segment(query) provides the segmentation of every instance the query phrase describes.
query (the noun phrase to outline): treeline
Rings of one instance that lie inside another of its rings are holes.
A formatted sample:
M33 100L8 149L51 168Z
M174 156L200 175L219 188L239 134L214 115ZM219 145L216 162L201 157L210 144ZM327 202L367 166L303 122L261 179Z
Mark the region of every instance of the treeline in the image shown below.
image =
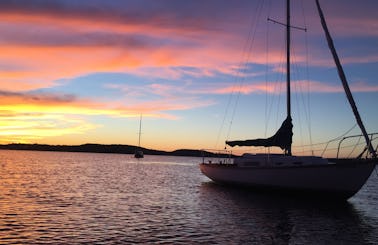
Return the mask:
M97 144L68 145L58 145L36 144L24 144L15 143L11 144L0 145L0 149L13 150L21 150L44 151L71 152L80 152L103 153L107 153L130 154L134 154L137 148L136 146L128 145L113 144L109 145ZM209 156L214 154L209 152L205 152L200 150L194 150L184 149L172 151L172 152L141 148L145 155L160 155L183 156L187 156L200 157L204 155Z

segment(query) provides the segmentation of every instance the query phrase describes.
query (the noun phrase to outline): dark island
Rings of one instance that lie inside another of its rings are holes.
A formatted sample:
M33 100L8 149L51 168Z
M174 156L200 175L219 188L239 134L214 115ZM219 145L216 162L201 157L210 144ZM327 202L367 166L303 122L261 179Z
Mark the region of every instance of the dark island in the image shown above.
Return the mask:
M19 150L42 151L72 152L80 152L103 153L133 154L134 154L137 147L132 145L128 145L112 144L108 145L100 144L93 144L71 145L58 145L36 144L29 144L14 143L8 144L0 145L0 149L9 150ZM172 151L171 152L167 151L156 150L144 148L139 148L147 155L157 155L180 156L203 157L204 155L208 157L211 156L219 156L228 157L224 154L216 154L211 152L199 150L195 150L183 149Z

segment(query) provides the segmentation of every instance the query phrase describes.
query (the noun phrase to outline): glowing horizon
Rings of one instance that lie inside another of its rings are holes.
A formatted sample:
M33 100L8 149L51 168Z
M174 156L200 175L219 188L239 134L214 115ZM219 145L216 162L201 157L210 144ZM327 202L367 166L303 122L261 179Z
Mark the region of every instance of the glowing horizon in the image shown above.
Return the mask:
M283 15L283 1L270 9L259 2L223 1L200 3L160 2L150 5L142 1L81 1L76 4L63 0L48 3L41 1L14 2L0 1L0 127L1 143L18 143L77 144L91 143L110 144L135 144L139 115L143 114L145 127L142 141L143 147L163 150L212 148L227 137L263 137L275 131L285 110L279 103L284 98L284 31L281 26L266 22L267 14L279 20ZM303 2L304 13L293 2L293 22L300 26L306 25L308 33L293 30L293 97L307 96L310 89L315 95L298 101L297 112L304 112L305 116L293 118L298 122L310 116L316 122L311 124L311 131L321 130L313 139L324 143L327 133L333 132L329 139L340 135L355 123L348 107L340 109L345 103L342 87L339 83L315 10L314 3ZM378 55L376 48L378 33L377 2L368 0L363 4L338 0L322 4L351 86L369 131L378 131L378 116L371 112L370 104L376 104L378 96L377 73ZM332 118L332 123L339 129L332 131L314 117ZM296 130L295 140L309 143L309 139ZM234 120L231 132L225 132L230 120ZM337 105L335 109L328 108L329 104ZM334 113L341 113L341 117L335 117ZM316 107L308 112L310 106ZM232 110L236 112L231 119Z

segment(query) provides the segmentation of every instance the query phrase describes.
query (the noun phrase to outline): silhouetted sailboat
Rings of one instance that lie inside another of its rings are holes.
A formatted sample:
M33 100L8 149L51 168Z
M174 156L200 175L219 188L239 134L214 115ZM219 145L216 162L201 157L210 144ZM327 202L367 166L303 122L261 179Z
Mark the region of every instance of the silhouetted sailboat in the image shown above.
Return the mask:
M318 0L316 0L316 3L322 25L342 83L349 102L366 143L366 147L370 155L364 159L360 157L355 159L341 159L337 158L331 159L313 156L293 156L291 151L292 141L292 125L290 93L290 0L287 0L286 7L286 29L286 45L287 61L286 70L287 80L286 84L287 92L287 116L279 129L272 137L264 139L225 141L228 146L258 146L271 147L276 146L281 148L285 154L244 154L241 158L236 158L228 164L220 162L207 162L203 161L200 165L201 172L214 181L225 184L243 185L269 189L275 189L295 191L306 193L317 194L346 199L352 196L359 191L369 177L378 161L376 151L373 146L363 124L353 98L331 38Z
M140 146L141 138L141 134L142 118L142 114L140 117L139 129L138 138L138 146L135 151L134 156L136 158L143 158L144 156L144 154Z

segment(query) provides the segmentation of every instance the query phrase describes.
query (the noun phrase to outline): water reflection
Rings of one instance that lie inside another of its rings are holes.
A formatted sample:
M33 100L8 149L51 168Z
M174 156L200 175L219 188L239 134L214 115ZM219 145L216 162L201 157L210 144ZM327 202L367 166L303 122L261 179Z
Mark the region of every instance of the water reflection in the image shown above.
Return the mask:
M284 197L267 195L246 190L225 187L216 185L200 173L197 164L201 159L180 157L147 156L141 161L136 161L132 156L113 154L104 154L0 151L0 169L1 173L0 190L0 244L14 243L23 244L53 243L58 244L84 243L89 244L127 244L131 243L206 244L328 244L332 243L355 244L378 243L378 221L377 180L373 178L356 197L345 203L309 202Z
M253 192L247 189L239 189L217 185L211 182L204 182L201 187L201 193L203 201L207 207L207 212L203 212L204 218L210 223L217 227L221 226L228 227L222 231L231 230L240 243L247 242L261 244L331 244L336 242L340 244L372 244L376 241L377 227L365 222L366 218L364 215L356 210L353 204L347 201L343 202L334 202L326 200L303 200L298 198ZM218 234L221 240L224 235L221 230ZM254 233L249 233L252 229Z

